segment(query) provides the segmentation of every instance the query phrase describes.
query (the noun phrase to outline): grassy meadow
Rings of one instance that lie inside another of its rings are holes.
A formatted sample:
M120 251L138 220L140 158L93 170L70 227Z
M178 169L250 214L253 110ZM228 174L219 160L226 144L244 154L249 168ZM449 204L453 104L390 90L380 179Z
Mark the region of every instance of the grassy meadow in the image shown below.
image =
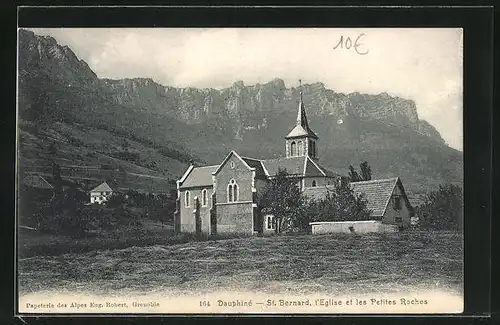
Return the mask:
M216 292L220 290L242 290L255 292L301 294L307 293L344 294L369 291L386 292L429 290L438 290L461 294L463 279L463 236L455 232L432 232L408 231L397 233L309 235L260 237L201 241L119 249L93 250L81 253L70 253L52 256L36 256L19 258L18 267L20 295L24 294L49 291L89 292L108 295L128 293L197 294Z

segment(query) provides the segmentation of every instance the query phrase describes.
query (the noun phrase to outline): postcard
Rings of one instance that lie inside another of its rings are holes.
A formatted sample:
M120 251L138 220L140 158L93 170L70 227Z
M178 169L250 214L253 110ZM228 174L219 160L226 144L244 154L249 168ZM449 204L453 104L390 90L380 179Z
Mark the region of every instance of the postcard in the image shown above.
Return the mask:
M404 314L463 313L463 270L464 262L463 211L462 28L19 28L18 32L17 141L17 281L19 314L266 314Z

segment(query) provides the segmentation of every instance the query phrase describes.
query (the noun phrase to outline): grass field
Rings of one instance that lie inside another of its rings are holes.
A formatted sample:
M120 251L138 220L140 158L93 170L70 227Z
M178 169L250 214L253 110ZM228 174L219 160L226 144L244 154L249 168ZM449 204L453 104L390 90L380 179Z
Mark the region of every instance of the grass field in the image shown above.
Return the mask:
M412 291L421 289L449 291L458 294L462 293L463 241L461 234L450 232L402 232L389 234L353 235L349 234L323 235L278 236L263 238L247 238L187 243L167 246L160 245L111 250L100 250L77 254L67 254L56 256L23 258L19 260L18 267L20 294L50 291L83 291L109 295L123 293L161 293L170 294L207 293L219 290L248 290L253 292L286 293L295 294L321 292L329 294L372 291L385 292Z

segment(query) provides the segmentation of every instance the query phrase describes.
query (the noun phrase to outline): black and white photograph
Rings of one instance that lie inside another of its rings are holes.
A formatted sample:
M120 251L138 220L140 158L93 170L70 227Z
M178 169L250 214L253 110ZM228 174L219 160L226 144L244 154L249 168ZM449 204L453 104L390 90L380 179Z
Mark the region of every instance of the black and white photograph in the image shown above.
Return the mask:
M177 314L270 314L274 313L383 314L462 313L464 309L463 162L463 29L457 28L112 28L18 28L16 202L18 301L20 313Z

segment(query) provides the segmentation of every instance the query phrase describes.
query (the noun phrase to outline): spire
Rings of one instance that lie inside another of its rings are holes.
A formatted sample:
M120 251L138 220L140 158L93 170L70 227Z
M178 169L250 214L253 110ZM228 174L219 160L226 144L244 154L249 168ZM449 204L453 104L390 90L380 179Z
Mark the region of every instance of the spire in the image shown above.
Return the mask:
M301 79L299 79L299 85L300 89L299 96L299 106L297 118L297 125L298 125L302 126L305 130L309 130L308 123L303 100L303 95L302 88Z
M299 85L300 89L299 96L299 104L296 124L295 128L288 134L286 138L289 138L301 136L309 136L317 139L316 135L309 127L304 104L303 100L303 96L301 80L299 78Z

